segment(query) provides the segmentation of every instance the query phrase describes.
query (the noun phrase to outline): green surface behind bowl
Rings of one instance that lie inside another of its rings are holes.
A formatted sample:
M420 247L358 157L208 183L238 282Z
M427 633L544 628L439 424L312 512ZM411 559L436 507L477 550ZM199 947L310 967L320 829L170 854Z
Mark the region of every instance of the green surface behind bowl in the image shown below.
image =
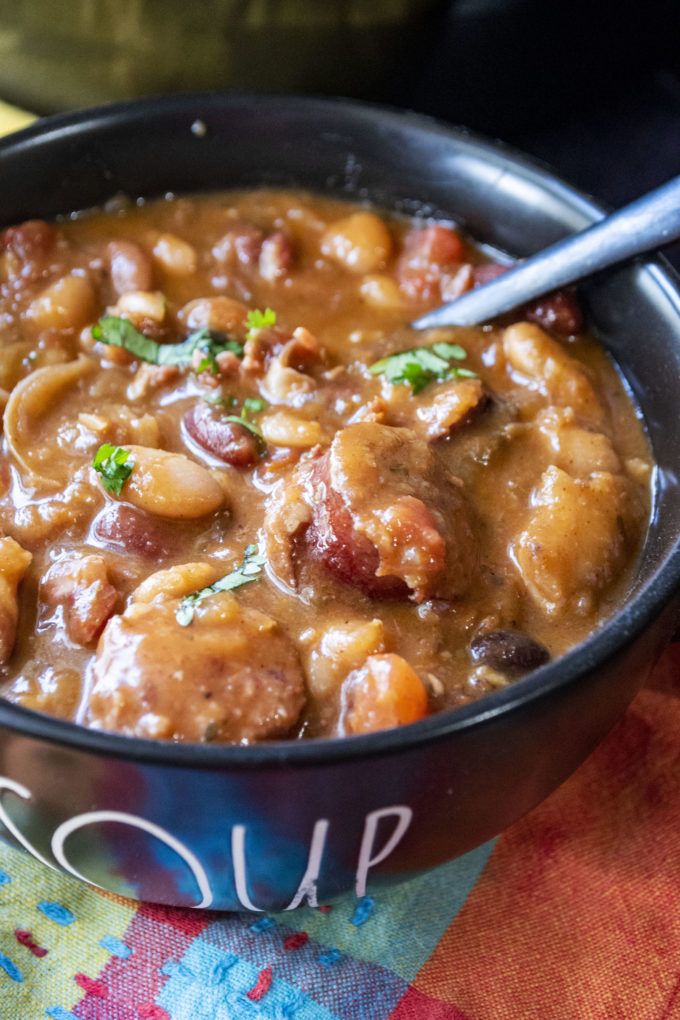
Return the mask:
M191 5L182 0L20 0L0 0L0 95L43 112L152 93L231 87L277 91L309 91L362 95L377 95L388 81L404 80L416 60L416 42L425 38L429 14L438 6L437 0L209 0Z

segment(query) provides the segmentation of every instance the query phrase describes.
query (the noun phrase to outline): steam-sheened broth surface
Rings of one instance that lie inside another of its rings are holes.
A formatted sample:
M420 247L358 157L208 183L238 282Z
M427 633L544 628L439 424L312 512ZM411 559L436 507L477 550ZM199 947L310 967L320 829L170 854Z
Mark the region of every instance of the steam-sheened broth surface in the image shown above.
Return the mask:
M0 392L5 409L0 475L0 669L6 698L96 728L161 739L238 742L370 732L468 702L512 681L583 639L625 600L649 517L652 459L642 428L611 360L584 327L574 295L555 295L493 327L413 332L406 327L418 314L485 280L497 270L450 224L402 219L338 200L291 192L252 191L139 203L122 203L50 226L36 221L0 233Z

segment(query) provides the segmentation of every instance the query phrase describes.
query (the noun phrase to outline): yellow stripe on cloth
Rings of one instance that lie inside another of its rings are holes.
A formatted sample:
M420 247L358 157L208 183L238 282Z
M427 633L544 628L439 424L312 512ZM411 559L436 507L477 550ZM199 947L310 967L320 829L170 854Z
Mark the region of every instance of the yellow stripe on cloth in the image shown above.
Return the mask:
M0 100L0 135L7 134L20 129L26 126L36 119L34 115L5 103Z

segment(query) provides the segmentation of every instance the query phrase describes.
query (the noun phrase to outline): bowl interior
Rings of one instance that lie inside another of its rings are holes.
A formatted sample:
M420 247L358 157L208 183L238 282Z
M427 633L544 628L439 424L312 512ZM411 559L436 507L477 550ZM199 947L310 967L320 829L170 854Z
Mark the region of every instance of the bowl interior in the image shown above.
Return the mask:
M258 185L293 186L373 202L388 209L453 217L479 241L522 257L601 217L603 209L536 165L503 148L420 117L351 103L309 99L201 95L141 101L52 119L0 142L0 179L3 193L2 222L9 223L36 216L52 217L101 204L117 192L145 196ZM597 334L614 356L644 417L658 466L655 505L649 535L629 603L590 640L557 662L502 692L454 714L459 723L436 717L411 727L415 741L438 730L504 710L537 693L539 684L566 682L640 630L673 594L680 580L680 424L673 380L680 378L680 296L674 275L662 263L653 260L620 269L588 283L583 292ZM132 745L121 738L98 735L96 739ZM202 753L213 755L230 749L209 748ZM352 738L372 747L372 738ZM382 745L397 738L380 735Z

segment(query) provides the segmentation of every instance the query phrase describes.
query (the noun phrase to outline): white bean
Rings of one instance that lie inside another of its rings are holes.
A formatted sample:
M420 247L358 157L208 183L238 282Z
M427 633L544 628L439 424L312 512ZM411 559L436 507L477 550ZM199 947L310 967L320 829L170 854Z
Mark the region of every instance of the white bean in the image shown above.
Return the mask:
M367 211L355 213L330 224L322 237L321 246L322 253L350 271L363 275L384 269L392 252L393 244L390 232L383 220L375 214Z
M153 255L158 264L171 276L187 276L196 272L198 261L196 250L192 245L172 233L164 233L159 236L153 248Z
M132 473L122 488L121 498L146 511L164 517L179 520L197 519L213 513L224 506L226 495L222 487L209 471L184 455L135 445L125 447L134 466Z
M319 422L302 419L286 411L277 411L263 417L260 424L262 434L266 442L275 446L297 449L307 449L327 441Z
M49 328L78 330L93 320L96 314L96 297L92 286L87 278L68 274L50 285L37 297L32 301L25 313L25 319L37 332Z

